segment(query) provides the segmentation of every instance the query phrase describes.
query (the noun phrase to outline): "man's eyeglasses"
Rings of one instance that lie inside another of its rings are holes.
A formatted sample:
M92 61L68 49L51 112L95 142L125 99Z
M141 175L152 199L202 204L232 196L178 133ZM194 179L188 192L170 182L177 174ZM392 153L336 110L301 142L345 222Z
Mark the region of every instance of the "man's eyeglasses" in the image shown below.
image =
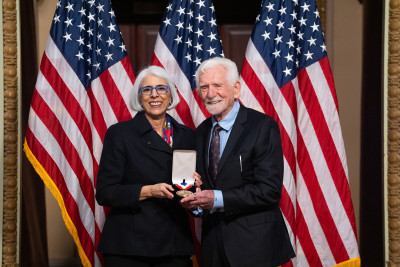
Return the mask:
M164 85L158 85L155 87L147 86L139 88L139 93L140 91L141 95L151 95L154 88L156 90L157 94L164 94L168 93L169 87L170 86Z

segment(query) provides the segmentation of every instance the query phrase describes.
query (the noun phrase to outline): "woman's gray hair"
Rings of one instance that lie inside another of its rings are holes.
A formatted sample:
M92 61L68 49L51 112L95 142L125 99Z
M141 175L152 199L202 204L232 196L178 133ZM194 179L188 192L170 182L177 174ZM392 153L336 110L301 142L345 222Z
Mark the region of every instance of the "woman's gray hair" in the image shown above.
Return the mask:
M148 66L142 70L136 78L130 97L130 104L133 110L138 111L144 111L140 101L139 89L143 80L147 75L151 74L166 80L168 84L171 93L172 103L168 106L168 110L172 109L178 104L180 100L175 85L166 70L160 67L156 66Z
M213 57L201 63L196 72L195 77L196 83L196 87L199 92L200 88L199 83L199 78L200 74L204 73L207 69L214 67L218 65L222 65L226 70L226 77L227 81L231 83L232 86L234 86L236 82L240 80L239 76L238 69L235 63L231 60L227 58L217 57Z

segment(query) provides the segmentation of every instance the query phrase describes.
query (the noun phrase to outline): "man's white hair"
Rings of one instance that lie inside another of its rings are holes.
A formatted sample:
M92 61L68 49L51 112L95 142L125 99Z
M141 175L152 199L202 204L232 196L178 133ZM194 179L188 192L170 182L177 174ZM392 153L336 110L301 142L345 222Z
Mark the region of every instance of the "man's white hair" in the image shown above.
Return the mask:
M204 61L198 68L195 75L196 85L196 87L198 91L200 90L199 81L199 76L207 70L207 69L212 68L218 65L219 65L223 66L226 70L226 78L231 85L234 86L236 82L240 82L238 70L236 65L232 60L225 58L219 57L215 57Z

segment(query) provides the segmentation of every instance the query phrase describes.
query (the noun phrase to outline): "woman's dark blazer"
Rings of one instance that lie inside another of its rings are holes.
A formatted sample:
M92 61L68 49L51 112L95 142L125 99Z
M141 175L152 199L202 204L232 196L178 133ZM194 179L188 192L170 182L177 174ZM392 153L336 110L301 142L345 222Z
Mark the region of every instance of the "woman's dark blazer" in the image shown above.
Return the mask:
M105 136L104 144L97 177L96 200L100 205L112 207L107 217L97 249L102 253L156 257L168 255L190 255L194 253L192 237L187 212L179 204L177 199L162 199L150 198L139 202L140 191L143 186L161 183L171 184L172 166L172 153L174 149L194 149L194 136L192 130L171 118L173 129L173 144L172 148L155 132L143 112L139 112L133 119L115 124L108 129Z

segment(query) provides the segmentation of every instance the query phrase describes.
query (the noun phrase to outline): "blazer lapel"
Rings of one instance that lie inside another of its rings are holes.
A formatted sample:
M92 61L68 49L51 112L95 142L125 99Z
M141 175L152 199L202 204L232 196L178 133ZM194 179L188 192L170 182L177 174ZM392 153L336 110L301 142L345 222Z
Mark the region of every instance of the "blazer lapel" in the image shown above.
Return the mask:
M179 149L186 146L186 143L187 141L183 135L184 131L183 129L184 127L180 124L171 116L170 116L173 129L173 141L172 150Z
M155 132L149 132L149 133L145 135L146 141L146 147L153 149L163 151L172 154L173 151L171 147L164 141L162 137L161 137L153 130Z
M204 132L201 134L202 138L201 144L205 144L201 146L202 154L202 162L205 172L206 178L209 182L209 183L212 187L216 187L215 186L214 182L209 175L208 170L208 163L209 159L208 155L208 151L210 139L212 124L212 122L211 117L207 119L207 123L205 128L204 126Z
M143 137L147 148L163 151L172 154L172 149L163 139L163 138L158 135L153 129L151 125L145 116L143 112L139 112L135 117L136 121L136 126L142 139Z
M229 155L231 154L232 150L237 143L244 130L244 128L242 124L246 122L247 120L247 112L243 106L241 105L236 119L224 150L219 163L218 168L217 179L218 181L218 174L219 174Z

